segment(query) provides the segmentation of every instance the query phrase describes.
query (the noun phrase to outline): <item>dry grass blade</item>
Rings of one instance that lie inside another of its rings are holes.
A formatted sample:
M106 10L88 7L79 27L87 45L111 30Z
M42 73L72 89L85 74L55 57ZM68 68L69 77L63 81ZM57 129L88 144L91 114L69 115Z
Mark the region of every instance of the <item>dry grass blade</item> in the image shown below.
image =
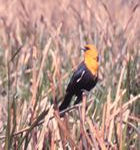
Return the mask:
M70 133L69 130L68 131L64 123L63 124L63 120L62 122L58 114L59 113L54 112L54 115L56 119L58 122L59 126L62 131L63 134L65 135L71 146L71 147L75 149L77 146L75 143L73 138L72 138Z
M33 108L34 108L36 97L35 99L37 92L37 91L39 84L41 75L45 62L49 48L49 47L51 43L51 37L48 41L48 42L45 47L43 54L43 56L39 71L38 75L36 79L36 82L33 83L35 83L35 87L33 91L32 101L33 103L32 102Z
M116 107L119 100L119 97L121 88L122 80L123 82L123 77L125 69L125 67L124 65L121 71L120 77L118 85L115 99L114 103L116 104L114 104ZM114 110L116 110L115 108Z
M84 125L85 121L85 119L86 115L85 117L86 113L86 105L87 97L85 92L83 92L82 95L82 122Z
M54 109L53 111L53 104L49 109L49 111L47 115L46 115L44 119L44 123L41 125L43 126L40 134L38 139L38 143L37 146L38 144L38 149L41 150L42 150L43 146L44 138L46 133L46 129L49 121L53 114Z
M89 117L86 118L88 119L86 119L89 126L89 128L94 137L97 139L98 143L102 150L107 150L105 144L104 139L105 138L101 136L99 129L96 128Z
M42 112L41 113L38 117L39 118L34 119L31 125L24 128L14 133L13 136L18 136L16 135L23 134L24 132L28 132L30 130L31 126L34 127L41 125L44 121L41 120L44 119L45 115L46 116L48 112L48 110L46 110ZM59 113L62 114L67 112L71 112L71 111L76 109L82 106L82 103L78 104L72 107L68 108L65 110ZM5 139L6 136L0 136L0 139ZM54 117L53 115L50 119L50 120L54 118Z
M50 38L45 46L43 53L43 56L42 60L39 71L36 84L37 84L37 88L38 87L41 75L43 69L47 56L48 51L51 43L52 41L52 39Z
M136 96L131 99L127 102L123 104L122 109L123 113L128 107L128 106L138 100L139 100L140 96L140 94ZM119 108L111 115L110 120L111 120L120 113L120 108Z

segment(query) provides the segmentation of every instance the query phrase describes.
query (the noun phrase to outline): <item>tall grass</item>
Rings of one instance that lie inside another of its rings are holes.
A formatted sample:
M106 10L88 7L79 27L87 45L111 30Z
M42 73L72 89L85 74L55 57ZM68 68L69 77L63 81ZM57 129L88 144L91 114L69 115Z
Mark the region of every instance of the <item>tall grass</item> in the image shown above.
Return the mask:
M0 149L37 149L41 150L50 149L93 149L97 150L102 149L138 150L140 146L139 144L140 132L139 128L140 122L140 34L140 4L139 0L132 1L126 0L111 1L103 0L98 1L84 0L86 1L78 0L73 2L69 0L54 0L42 1L44 0L32 1L22 0L6 1L0 0L0 95ZM79 104L65 110L66 116L62 120L57 109L63 99L69 79L76 68L83 58L79 48L86 43L94 43L99 51L100 59L99 80L97 86L88 95L83 92L83 101Z

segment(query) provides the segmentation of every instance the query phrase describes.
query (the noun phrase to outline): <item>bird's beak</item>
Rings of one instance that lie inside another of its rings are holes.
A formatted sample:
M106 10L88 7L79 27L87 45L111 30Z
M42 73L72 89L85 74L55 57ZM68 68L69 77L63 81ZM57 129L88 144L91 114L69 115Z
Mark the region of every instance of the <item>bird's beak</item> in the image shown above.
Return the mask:
M81 47L81 51L85 51L84 52L87 50L83 47Z

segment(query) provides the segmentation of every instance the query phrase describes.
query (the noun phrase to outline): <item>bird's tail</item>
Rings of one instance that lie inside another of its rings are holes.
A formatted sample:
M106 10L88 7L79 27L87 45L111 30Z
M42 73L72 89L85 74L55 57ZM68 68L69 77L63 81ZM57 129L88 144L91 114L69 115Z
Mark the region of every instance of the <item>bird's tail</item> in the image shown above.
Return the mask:
M60 106L59 109L60 112L67 108L69 105L71 101L73 94L68 92L67 92L64 98L64 100Z

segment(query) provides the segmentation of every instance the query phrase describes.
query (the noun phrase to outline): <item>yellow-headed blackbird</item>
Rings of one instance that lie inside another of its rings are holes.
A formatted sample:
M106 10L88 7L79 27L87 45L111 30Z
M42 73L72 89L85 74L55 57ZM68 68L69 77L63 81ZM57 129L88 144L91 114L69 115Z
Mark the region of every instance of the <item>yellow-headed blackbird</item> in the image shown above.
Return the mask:
M66 90L66 94L62 103L59 108L59 111L61 111L67 108L70 103L73 96L74 95L78 96L77 97L76 100L74 104L78 104L82 99L82 94L83 90L85 90L89 91L96 85L98 78L98 65L99 67L98 60L98 53L96 47L93 45L88 44L88 45L81 49L84 50L84 61L78 66L77 70L76 70L71 78L71 79Z

